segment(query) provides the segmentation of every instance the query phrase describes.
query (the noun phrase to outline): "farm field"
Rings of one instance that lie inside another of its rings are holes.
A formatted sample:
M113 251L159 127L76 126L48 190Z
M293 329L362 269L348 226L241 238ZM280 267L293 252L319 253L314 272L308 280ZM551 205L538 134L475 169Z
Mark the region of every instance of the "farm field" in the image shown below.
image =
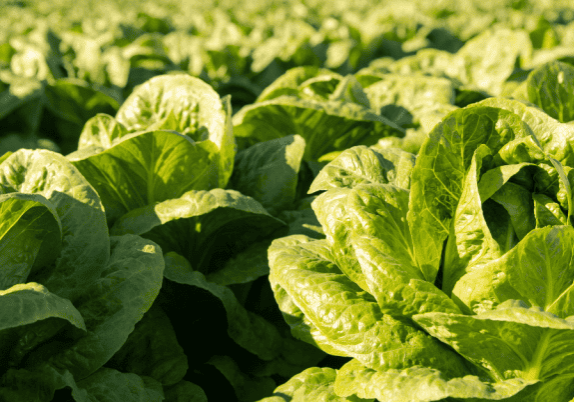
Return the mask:
M96 0L75 1L7 0L0 3L0 402L228 402L416 402L445 401L574 402L574 7L570 1L503 0L301 1Z

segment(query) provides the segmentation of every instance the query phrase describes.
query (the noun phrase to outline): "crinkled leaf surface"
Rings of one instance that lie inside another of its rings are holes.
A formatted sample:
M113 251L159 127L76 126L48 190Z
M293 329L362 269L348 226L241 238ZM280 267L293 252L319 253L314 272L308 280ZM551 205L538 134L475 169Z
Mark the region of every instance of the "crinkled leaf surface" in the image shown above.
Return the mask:
M486 106L491 107L495 107L510 111L519 116L522 121L526 123L542 146L543 150L563 164L569 166L574 166L574 130L572 126L567 124L562 124L531 104L526 104L518 100L495 97L496 98L489 98L469 106L470 108Z
M234 144L231 122L231 107L229 97L222 100L212 87L198 78L183 74L171 74L154 77L135 89L122 105L115 118L130 131L174 130L190 137L197 142L209 140L218 148L217 164L218 168L217 187L225 187L233 170Z
M452 258L446 258L443 267L443 290L449 294L457 281L465 272L468 267L480 264L498 257L503 253L497 241L493 238L484 216L479 190L477 183L480 170L484 158L490 155L490 149L482 143L476 150L465 178L462 184L463 188L455 213L453 224L456 248L456 256Z
M524 62L530 59L532 51L532 44L525 30L513 30L506 28L492 28L485 31L470 40L458 51L454 57L464 60L465 70L459 70L459 79L491 94L497 96L501 93L503 84L513 72L518 59Z
M174 130L186 135L190 135L194 140L199 141L208 138L218 132L220 136L225 130L225 111L222 106L219 96L210 85L199 79L186 74L175 74L154 77L140 86L127 98L118 111L116 119L130 131L139 131L148 130L153 126L153 130Z
M289 95L303 97L307 96L312 98L324 92L319 89L324 89L326 85L334 89L332 83L338 83L342 78L342 76L327 69L310 66L300 66L289 70L264 89L257 99L257 103L273 99L283 95Z
M574 323L571 318L564 320L537 307L528 308L524 302L509 299L495 310L487 311L473 316L439 313L427 313L413 316L414 320L433 336L448 344L467 359L484 368L498 381L513 378L522 378L526 380L546 380L558 376L565 376L571 379L574 366L573 354L574 334Z
M356 395L361 398L375 398L379 401L392 402L422 402L444 400L444 398L456 398L476 400L503 400L518 393L527 386L536 382L535 380L527 381L521 378L504 380L496 382L484 380L474 375L462 376L460 372L458 377L450 378L437 370L424 367L414 367L401 370L392 369L384 371L378 371L364 367L357 360L353 359L338 371L335 383L335 391L337 395L344 396Z
M128 132L126 128L112 116L105 114L98 114L91 118L85 123L77 145L79 150L92 146L98 146L106 149L111 147L114 141L128 134Z
M289 294L274 277L277 270L271 270L269 277L274 294L274 296L286 322L291 327L291 332L294 337L317 347L332 355L341 356L346 356L346 354L330 346L325 338L297 305ZM281 256L280 249L288 247L296 247L302 242L308 242L315 239L302 235L294 235L274 240L271 246L268 250L270 265L276 264L276 259ZM314 251L322 255L327 259L332 258L330 248L327 243L323 241L322 243L315 243Z
M331 248L333 262L337 264L338 268L362 289L368 292L369 288L367 281L357 258L356 251L353 247L350 241L352 234L350 222L351 212L348 205L348 199L352 193L352 189L342 187L332 189L318 196L312 203L313 209L316 213L317 218L321 224L325 234L327 242Z
M321 170L309 188L309 193L314 193L318 191L338 187L347 187L351 188L362 183L391 183L407 189L410 187L410 174L415 162L415 156L396 148L387 148L381 149L376 146L371 147L361 146L355 146L344 151L336 158Z
M384 313L406 317L425 311L439 311L455 313L461 312L450 298L425 277L426 273L422 271L415 259L411 235L406 217L408 208L409 194L407 190L389 184L375 185L363 185L354 188L348 199L348 207L351 212L349 223L351 234L349 239L369 288L369 293L373 295Z
M271 282L274 287L278 284L286 291L293 302L304 314L317 330L317 335L312 334L318 345L325 343L342 354L355 358L368 367L378 370L393 368L401 369L419 364L444 370L450 374L466 370L463 362L459 357L419 330L382 313L373 296L363 290L340 271L338 267L324 256L325 248L325 240L310 241L304 236L293 236L297 244L273 243L270 249Z
M428 104L453 104L455 95L452 81L446 78L425 76L390 74L379 74L381 80L367 87L365 91L369 99L371 106L374 110L378 110L387 105L396 105L401 106L411 111L421 105Z
M357 398L356 396L340 397L334 391L334 384L337 374L337 370L330 368L325 368L311 367L291 378L289 381L275 389L273 396L262 399L258 402L303 402L307 401L328 402L357 402L362 401L369 402L373 402L373 399L366 400Z

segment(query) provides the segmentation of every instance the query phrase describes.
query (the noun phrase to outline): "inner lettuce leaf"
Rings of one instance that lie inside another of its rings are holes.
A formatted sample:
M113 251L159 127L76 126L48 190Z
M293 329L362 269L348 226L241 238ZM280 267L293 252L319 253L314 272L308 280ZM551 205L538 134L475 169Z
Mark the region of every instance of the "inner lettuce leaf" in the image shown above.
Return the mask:
M529 127L516 115L503 109L484 106L475 106L454 111L432 130L419 153L412 174L411 194L409 204L408 220L413 229L414 247L417 259L427 272L438 273L444 240L448 237L453 218L462 193L464 180L470 167L475 150L481 145L485 145L495 154L509 141L531 135Z
M510 299L522 300L564 319L574 315L574 308L571 301L574 294L574 271L572 264L574 245L573 240L574 227L560 225L551 227L546 227L533 230L511 250L499 258L492 261L478 269L471 270L456 283L453 293L465 306L476 313L491 309Z

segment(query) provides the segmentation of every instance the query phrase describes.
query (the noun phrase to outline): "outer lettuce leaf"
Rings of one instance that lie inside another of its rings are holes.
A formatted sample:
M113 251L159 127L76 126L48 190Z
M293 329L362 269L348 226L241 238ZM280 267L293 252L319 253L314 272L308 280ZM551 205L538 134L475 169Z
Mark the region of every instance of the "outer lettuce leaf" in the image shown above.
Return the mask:
M164 400L164 394L160 383L153 379L148 377L141 377L132 373L124 373L108 368L101 368L89 377L77 382L75 387L72 386L72 395L77 402L160 402Z
M182 380L188 369L188 359L178 342L173 328L168 318L161 308L155 304L146 313L141 320L136 324L135 328L119 351L106 363L106 367L153 378L165 386L174 385Z
M375 145L369 148L365 146L355 146L344 151L321 170L309 188L309 193L340 187L347 187L351 188L362 183L390 183L406 189L410 188L410 174L415 162L415 156L396 148L379 148Z
M467 307L476 312L494 308L498 304L510 299L522 300L563 318L574 315L572 300L574 289L574 271L571 266L574 255L574 244L572 238L574 230L571 226L555 226L533 230L514 248L498 259L492 261L479 269L470 271L457 283L453 292Z
M271 270L269 277L274 294L274 296L286 322L290 326L292 335L296 338L315 346L332 355L341 356L346 356L346 353L340 351L330 346L326 338L300 309L289 294L274 277L276 270ZM275 266L277 258L281 258L281 254L277 251L282 248L293 247L298 247L301 242L308 242L315 239L302 235L295 235L276 239L269 249L269 262L270 266ZM314 251L321 254L325 259L331 259L331 249L325 241L323 242L314 244Z
M571 318L565 320L535 307L529 308L523 301L509 300L495 310L487 311L475 316L470 316L439 313L429 313L413 316L414 320L433 336L450 345L458 352L469 360L486 369L492 377L499 381L511 378L522 378L528 381L535 380L548 380L562 376L571 380L574 364L572 359L574 338L574 323ZM567 402L570 398L561 400Z
M459 373L467 370L463 361L456 355L419 330L382 313L374 298L341 272L337 266L323 257L325 240L304 242L308 239L302 236L293 236L300 244L284 246L280 243L273 243L269 251L271 271L270 280L274 288L277 283L286 291L293 302L304 314L317 330L317 337L312 333L319 346L324 343L328 344L329 348L351 357L355 358L368 367L378 370L393 368L401 369L419 364L443 370L449 373Z
M108 368L102 368L81 381L77 381L68 371L58 371L54 369L44 372L44 375L52 378L58 388L71 387L71 395L74 401L79 402L142 402L146 401L155 402L159 402L164 400L164 394L160 383L149 377L141 377L135 374L129 373L124 373Z
M267 259L267 250L272 240L268 239L254 243L225 262L224 266L220 269L207 275L206 277L208 281L221 285L226 285L239 284L251 282L269 273L269 267Z
M569 166L574 166L574 131L573 127L567 124L561 124L543 111L530 104L526 104L517 100L502 98L490 98L469 106L470 108L487 106L490 107L495 107L510 111L519 116L521 120L525 122L534 134L544 151L564 165Z
M312 367L291 378L288 382L276 388L273 396L262 399L258 402L304 402L308 401L327 402L357 402L361 401L370 402L374 402L374 399L361 399L355 396L341 397L334 393L334 384L337 374L337 370L330 368L324 368Z
M232 385L236 393L239 402L252 402L272 393L276 385L274 381L269 377L255 377L249 376L242 372L235 361L228 356L214 356L207 362L218 369Z
M497 97L501 93L503 84L513 72L517 63L517 59L522 63L528 62L532 52L532 45L527 33L523 30L503 28L491 28L470 40L458 51L454 57L464 60L465 68L458 77L462 82L471 84Z
M335 188L320 195L313 201L312 206L317 215L317 217L323 228L328 243L332 251L332 255L331 259L336 263L340 270L362 289L367 292L370 290L367 281L357 258L356 251L353 247L350 240L352 234L350 222L352 211L350 211L348 199L352 193L352 189L346 188Z
M165 401L168 402L208 402L207 397L202 389L197 385L188 381L183 380L172 386L168 387L164 387Z
M305 147L305 141L300 135L293 135L271 140L256 144L238 153L236 157L235 166L228 188L236 190L259 201L271 215L275 215L281 211L294 208L299 172Z
M551 198L543 194L533 194L532 196L534 203L534 215L536 222L536 228L540 228L546 226L567 225L567 217L565 216L558 203L554 202Z
M177 198L191 190L205 190L219 186L219 175L217 160L217 149L211 141L195 142L187 136L169 131L150 131L124 136L111 147L98 153L82 154L72 154L67 156L82 174L96 188L106 209L106 213L110 224L129 211L162 201Z
M312 66L302 66L290 69L284 74L279 77L271 84L263 90L257 99L257 103L277 98L283 95L297 96L302 98L307 97L314 98L324 93L327 88L327 93L332 92L343 77L340 75L329 70Z
M130 131L159 130L173 130L192 137L196 142L216 135L221 136L225 131L225 112L218 94L213 89L210 85L199 79L186 74L173 74L154 77L140 86L127 98L118 111L116 119Z
M517 394L529 385L536 383L535 380L528 381L521 378L502 380L497 382L487 381L473 375L453 378L446 376L438 370L422 367L414 367L401 370L392 369L384 371L376 371L365 367L354 359L347 363L338 371L334 387L337 395L342 396L349 396L354 394L361 398L375 398L379 401L392 402L422 402L442 400L446 398L462 398L459 400L501 400Z
M59 381L59 374L53 370L47 373L32 371L21 369L10 368L2 376L0 380L0 397L2 400L18 402L49 402L53 400L54 394L56 388L63 388L66 384L57 385ZM71 382L74 378L68 373Z
M412 113L418 106L426 104L450 104L454 103L455 97L454 87L452 81L446 78L417 75L379 74L378 77L381 80L368 86L365 90L370 102L372 108L378 111L389 105L393 105L402 106Z
M283 222L271 216L257 201L234 190L214 189L210 191L189 191L179 198L173 199L131 211L118 220L111 230L112 234L132 233L151 239L160 245L164 253L174 252L185 257L195 270L208 274L219 270L225 261L237 253L245 250L249 245L266 238L284 226Z
M534 215L534 208L531 192L519 185L511 182L504 185L491 198L504 207L508 213L517 236L521 241L530 231L536 227L536 223Z
M111 116L106 114L98 114L86 122L81 133L78 144L78 151L92 146L98 146L104 149L110 148L115 141L128 134L126 127Z
M5 250L9 250L10 238L16 240L19 234L29 233L37 236L26 242L30 269L23 267L18 284L3 292L2 298L11 317L20 317L18 323L5 320L8 326L0 330L3 354L6 358L0 367L0 395L9 400L28 400L47 401L55 390L64 386L54 375L54 369L65 371L72 381L82 380L100 368L120 348L157 295L162 283L164 263L156 244L135 236L109 238L102 206L96 192L73 166L62 156L53 152L21 150L9 156L0 167L0 176L4 213L13 212L12 219L17 218L16 224L4 232ZM23 226L29 218L25 231L19 231ZM39 383L28 388L27 383ZM43 239L47 244L37 246Z
M0 352L3 357L2 371L7 367L18 367L30 352L39 345L64 330L72 331L70 324L81 330L78 334L85 334L87 330L83 317L70 301L51 293L43 286L33 282L23 284L18 284L0 293L0 302L2 314L2 324L0 328Z
M206 290L221 301L226 311L229 335L236 343L263 360L270 360L275 358L279 355L282 344L282 339L276 328L263 318L247 310L240 304L232 291L227 287L208 282L201 272L193 271L185 259L180 256L171 255L171 263L166 265L165 277L171 281L192 286Z
M453 222L454 239L448 239L456 245L456 254L447 252L443 269L443 289L448 295L459 279L470 267L484 263L500 256L503 251L498 243L492 235L485 219L482 209L482 202L477 183L483 159L490 155L490 149L485 145L481 144L475 151L472 161L462 185L463 186L458 205L457 205ZM510 236L514 235L510 231ZM508 244L504 240L504 245Z
M52 263L60 254L62 244L62 224L53 205L41 195L36 194L8 193L0 196L0 215L2 219L0 226L0 263L2 267L3 274L0 278L0 289L7 289L14 285L26 282L29 276L35 274L35 270L40 269Z
M380 116L364 106L355 103L339 101L322 101L307 100L285 95L271 100L258 103L245 107L234 116L234 134L238 137L246 137L253 143L265 141L293 134L299 134L305 139L306 147L303 159L307 161L317 161L322 155L335 151L340 151L355 145L373 145L381 138L388 136L404 136L403 130L387 119Z
M0 292L0 300L2 316L0 330L4 330L33 323L39 321L52 317L57 317L68 321L79 329L86 330L84 319L75 307L67 300L50 293L44 286L31 282L24 284L17 284L6 290ZM14 310L29 312L31 313L18 315L14 314ZM6 348L7 344L3 344L1 348Z
M112 251L109 263L103 270L99 279L91 283L84 293L73 303L84 319L87 332L83 337L75 331L67 331L63 338L55 339L45 343L30 354L25 366L37 369L52 367L69 370L76 379L83 379L98 369L110 359L123 345L136 324L150 307L158 294L162 283L164 264L160 249L152 242L133 235L111 238Z

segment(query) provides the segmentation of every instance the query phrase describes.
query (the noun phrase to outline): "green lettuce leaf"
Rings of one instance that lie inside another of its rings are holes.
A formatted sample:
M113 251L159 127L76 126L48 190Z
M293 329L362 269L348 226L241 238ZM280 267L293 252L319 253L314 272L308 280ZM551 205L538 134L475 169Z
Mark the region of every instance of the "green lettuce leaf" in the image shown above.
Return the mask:
M553 61L537 68L529 74L527 81L528 100L538 106L553 118L563 123L574 120L573 108L574 98L572 94L574 90L572 82L574 81L574 67L569 64L558 61Z
M259 402L303 402L311 400L319 402L357 402L361 401L370 402L374 402L374 399L361 399L354 396L342 397L337 395L334 391L334 384L337 374L337 370L330 368L324 368L312 367L291 378L288 382L276 388L272 396L259 400Z
M305 315L316 331L311 333L318 346L326 344L330 347L325 350L335 349L340 354L355 358L368 367L378 370L393 368L401 369L418 364L445 370L450 373L467 372L466 366L459 357L422 332L382 312L373 296L363 290L339 270L337 266L323 256L325 240L308 241L304 236L291 236L298 243L287 245L283 242L273 243L269 251L271 272L270 281L273 287L277 283L285 290L293 302ZM315 302L319 296L321 303Z
M505 110L484 106L486 107L470 107L452 112L438 125L432 130L417 157L417 161L413 170L408 218L412 229L414 246L417 259L425 271L437 274L444 241L447 237L461 196L464 182L476 149L481 145L487 146L492 153L496 153L508 142L516 138L526 137L530 135L529 127L515 114Z
M464 357L487 370L498 381L513 378L521 378L528 381L537 380L545 381L562 376L572 380L572 345L574 341L574 324L571 318L564 320L537 307L528 308L523 301L510 300L498 306L496 310L486 311L475 316L470 316L440 313L427 313L413 316L414 320L425 329L428 333L451 346ZM560 400L566 402L570 400L571 396Z
M235 167L227 188L236 190L259 201L271 215L275 215L283 210L294 208L299 172L305 148L305 141L300 135L292 135L259 143L240 152L236 155Z
M415 156L396 148L379 148L375 145L369 148L365 146L355 146L344 151L336 158L322 169L312 183L309 189L310 194L322 190L340 187L353 187L363 183L390 183L406 189L410 188L410 174L415 162Z
M208 274L215 272L222 268L223 263L255 242L265 239L276 231L284 227L284 223L273 217L257 201L234 190L213 189L209 191L189 191L179 198L169 200L130 211L117 221L111 230L111 234L116 235L128 233L136 234L154 241L161 246L164 253L174 252L186 258L195 270Z
M378 371L364 367L357 360L353 359L338 371L335 383L335 392L340 396L356 395L361 398L375 398L379 401L392 402L422 402L444 400L501 400L517 394L529 385L536 383L535 380L528 381L521 378L503 380L495 382L485 380L473 375L451 378L437 370L424 367L414 367L401 370L392 369L384 371Z
M574 291L574 273L571 267L571 259L574 247L571 237L574 232L572 226L555 226L532 230L511 250L499 258L490 262L479 269L471 270L457 282L453 292L467 307L476 312L494 308L498 304L510 299L523 300L533 306L537 306L562 318L574 315L571 299Z

